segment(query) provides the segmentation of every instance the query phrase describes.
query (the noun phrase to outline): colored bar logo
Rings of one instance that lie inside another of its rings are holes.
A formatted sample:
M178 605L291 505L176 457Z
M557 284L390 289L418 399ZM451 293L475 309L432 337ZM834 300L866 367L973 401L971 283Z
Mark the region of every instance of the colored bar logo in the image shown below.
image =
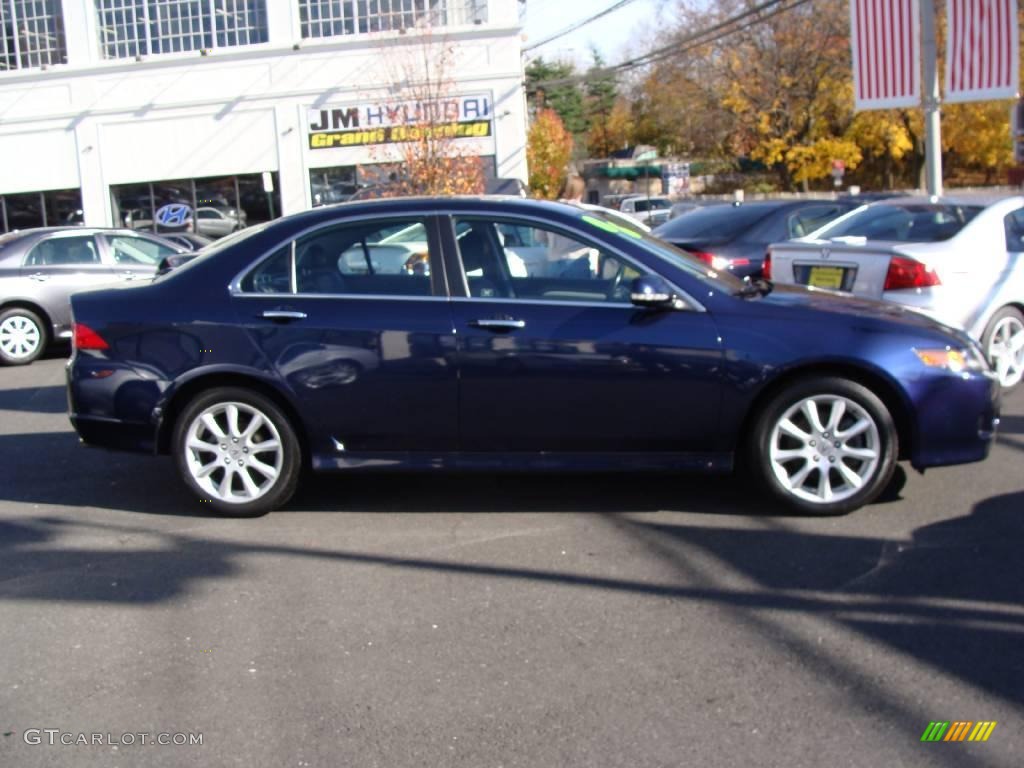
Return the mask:
M980 742L988 741L997 724L997 721L931 721L921 737L921 742L936 742L940 741L953 742L961 742L965 741Z

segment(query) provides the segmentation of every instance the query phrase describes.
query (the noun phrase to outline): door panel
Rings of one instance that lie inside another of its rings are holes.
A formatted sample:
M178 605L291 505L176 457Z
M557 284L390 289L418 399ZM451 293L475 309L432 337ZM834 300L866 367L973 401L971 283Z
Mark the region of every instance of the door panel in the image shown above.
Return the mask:
M657 313L622 305L603 306L532 302L497 302L465 298L452 303L457 336L460 379L460 449L468 451L694 451L714 449L720 399L721 354L713 321L707 313L675 311ZM506 327L489 328L479 321L505 320Z

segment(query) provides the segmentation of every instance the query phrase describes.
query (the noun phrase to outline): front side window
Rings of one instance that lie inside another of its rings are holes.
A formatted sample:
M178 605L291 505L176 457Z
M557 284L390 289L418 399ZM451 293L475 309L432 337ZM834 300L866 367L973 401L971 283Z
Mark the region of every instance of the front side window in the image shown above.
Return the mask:
M156 266L166 257L176 254L178 251L168 246L143 237L129 236L116 236L108 238L115 263L128 266L137 265Z
M647 273L642 267L579 237L533 222L466 217L455 220L455 232L469 295L478 298L519 299L537 301L628 302L631 281Z
M111 59L241 46L268 42L266 0L95 0L101 48L104 58Z
M66 62L66 45L61 0L3 0L0 4L0 72L60 64Z
M52 237L42 241L31 250L24 265L33 267L42 266L76 266L90 264L99 264L100 260L93 236L75 236L71 237Z
M314 38L422 28L460 25L485 22L487 17L487 0L299 0L300 19L303 38Z
M1011 252L1019 252L1024 251L1024 208L1013 211L1004 218L1004 225L1007 243L1007 250Z

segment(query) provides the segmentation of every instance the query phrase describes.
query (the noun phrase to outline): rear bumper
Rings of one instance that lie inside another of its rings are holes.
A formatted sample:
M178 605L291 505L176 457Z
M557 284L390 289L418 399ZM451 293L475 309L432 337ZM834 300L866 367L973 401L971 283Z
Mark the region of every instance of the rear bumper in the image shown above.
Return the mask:
M83 442L89 445L108 449L138 452L154 453L156 449L156 431L153 425L124 422L113 419L82 416L71 414L70 421Z
M912 465L917 469L981 461L987 457L994 441L999 421L1001 389L996 381L985 376L975 375L965 378L950 375L922 381L915 395L918 423L911 460Z

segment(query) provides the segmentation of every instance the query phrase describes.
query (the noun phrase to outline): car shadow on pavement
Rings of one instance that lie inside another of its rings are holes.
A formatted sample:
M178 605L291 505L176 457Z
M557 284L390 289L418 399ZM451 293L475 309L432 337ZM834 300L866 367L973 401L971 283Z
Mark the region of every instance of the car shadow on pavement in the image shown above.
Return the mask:
M375 553L322 545L210 537L203 528L168 531L55 516L0 522L0 601L52 601L142 605L175 601L195 591L195 582L236 577L253 558L292 559L296 566L313 564L317 569L384 568L408 575L439 573L455 578L510 580L567 589L594 590L674 603L705 605L726 616L728 625L799 661L802 672L829 680L866 711L882 714L893 727L917 733L933 714L909 692L893 687L863 656L849 659L845 642L835 642L853 632L943 676L956 677L985 695L1018 707L1024 704L1024 657L1018 652L1024 640L1024 563L1018 548L1024 534L1024 491L981 501L969 514L919 527L907 539L840 535L835 527L812 528L774 517L747 528L717 524L713 517L682 517L678 523L610 512L596 517L671 566L659 580L622 577L616 568L547 568L515 564L490 564L466 559ZM66 535L84 533L89 541L102 536L102 546L65 546ZM950 753L950 765L984 765L975 755Z
M562 474L482 473L397 473L354 472L305 476L294 501L274 515L303 512L499 513L669 511L722 515L747 515L800 516L771 499L742 474L711 475L642 473ZM0 454L6 457L0 468L0 502L46 504L118 510L151 515L214 517L212 511L184 487L170 458L84 447L73 432L0 435ZM893 480L876 504L897 500L907 477L902 467L898 467Z
M17 389L0 389L0 411L6 410L35 413L54 414L66 413L68 409L68 404L65 387L59 386L45 386Z

